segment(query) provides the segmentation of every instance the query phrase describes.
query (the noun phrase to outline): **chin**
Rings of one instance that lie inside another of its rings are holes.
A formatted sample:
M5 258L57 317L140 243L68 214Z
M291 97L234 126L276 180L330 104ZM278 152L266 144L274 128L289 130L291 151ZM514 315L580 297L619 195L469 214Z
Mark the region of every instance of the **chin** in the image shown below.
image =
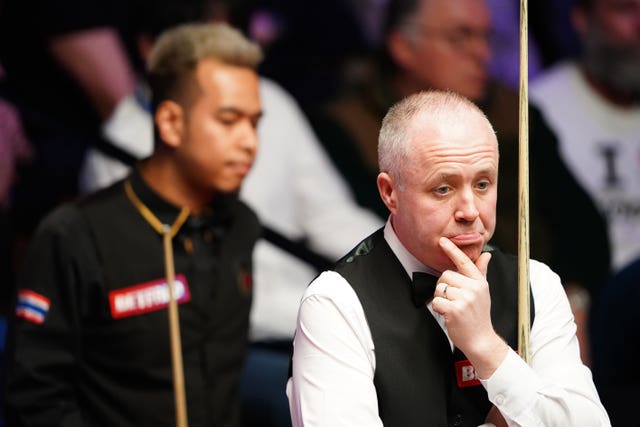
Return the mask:
M219 182L214 186L217 191L223 193L233 193L239 191L243 180L228 180L223 182Z
M474 263L482 253L482 246L473 245L473 246L464 247L460 248Z

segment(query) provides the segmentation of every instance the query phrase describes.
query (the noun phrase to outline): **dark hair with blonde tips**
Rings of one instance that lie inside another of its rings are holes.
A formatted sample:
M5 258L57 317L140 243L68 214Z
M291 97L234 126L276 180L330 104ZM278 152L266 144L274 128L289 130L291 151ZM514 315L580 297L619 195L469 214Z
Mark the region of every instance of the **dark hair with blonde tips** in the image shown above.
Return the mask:
M148 79L152 95L152 107L154 111L161 102L168 100L172 100L184 105L188 101L190 93L189 86L193 84L193 73L200 60L207 59L215 59L226 64L249 68L255 70L262 59L263 55L260 47L246 38L240 31L224 23L190 23L177 26L162 33L155 43L147 64Z

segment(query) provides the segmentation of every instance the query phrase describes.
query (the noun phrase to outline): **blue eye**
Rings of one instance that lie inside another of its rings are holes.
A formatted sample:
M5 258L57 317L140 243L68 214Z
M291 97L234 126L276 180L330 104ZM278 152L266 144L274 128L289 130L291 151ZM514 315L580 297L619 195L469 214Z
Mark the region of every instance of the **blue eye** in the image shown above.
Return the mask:
M441 186L436 189L436 193L440 194L441 195L447 194L450 190L450 187L446 186Z
M489 186L489 182L487 181L482 181L477 184L478 188L483 190L488 188Z

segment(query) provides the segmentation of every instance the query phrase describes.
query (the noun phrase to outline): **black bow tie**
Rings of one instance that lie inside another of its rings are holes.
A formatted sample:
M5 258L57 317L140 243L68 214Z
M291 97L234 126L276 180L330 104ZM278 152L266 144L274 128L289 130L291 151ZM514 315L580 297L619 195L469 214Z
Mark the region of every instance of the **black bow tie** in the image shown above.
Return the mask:
M438 279L439 278L430 274L421 272L414 272L412 279L412 295L413 301L416 307L424 307L426 303L433 298Z

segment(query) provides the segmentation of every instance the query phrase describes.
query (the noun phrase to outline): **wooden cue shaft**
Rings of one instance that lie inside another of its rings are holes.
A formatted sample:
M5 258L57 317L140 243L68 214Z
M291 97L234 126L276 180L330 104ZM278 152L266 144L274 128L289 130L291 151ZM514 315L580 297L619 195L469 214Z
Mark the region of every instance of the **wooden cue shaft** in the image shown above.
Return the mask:
M175 278L173 253L172 246L172 239L169 227L166 227L163 234L163 238L165 259L166 281L169 289L169 302L168 311L171 351L176 419L176 427L187 427L186 395L185 390L180 331L178 313L178 307L173 286Z
M530 306L529 265L529 171L528 167L529 163L528 138L529 133L528 114L528 47L527 0L520 0L520 71L519 94L519 171L518 192L519 196L518 215L518 349L520 357L529 364Z

